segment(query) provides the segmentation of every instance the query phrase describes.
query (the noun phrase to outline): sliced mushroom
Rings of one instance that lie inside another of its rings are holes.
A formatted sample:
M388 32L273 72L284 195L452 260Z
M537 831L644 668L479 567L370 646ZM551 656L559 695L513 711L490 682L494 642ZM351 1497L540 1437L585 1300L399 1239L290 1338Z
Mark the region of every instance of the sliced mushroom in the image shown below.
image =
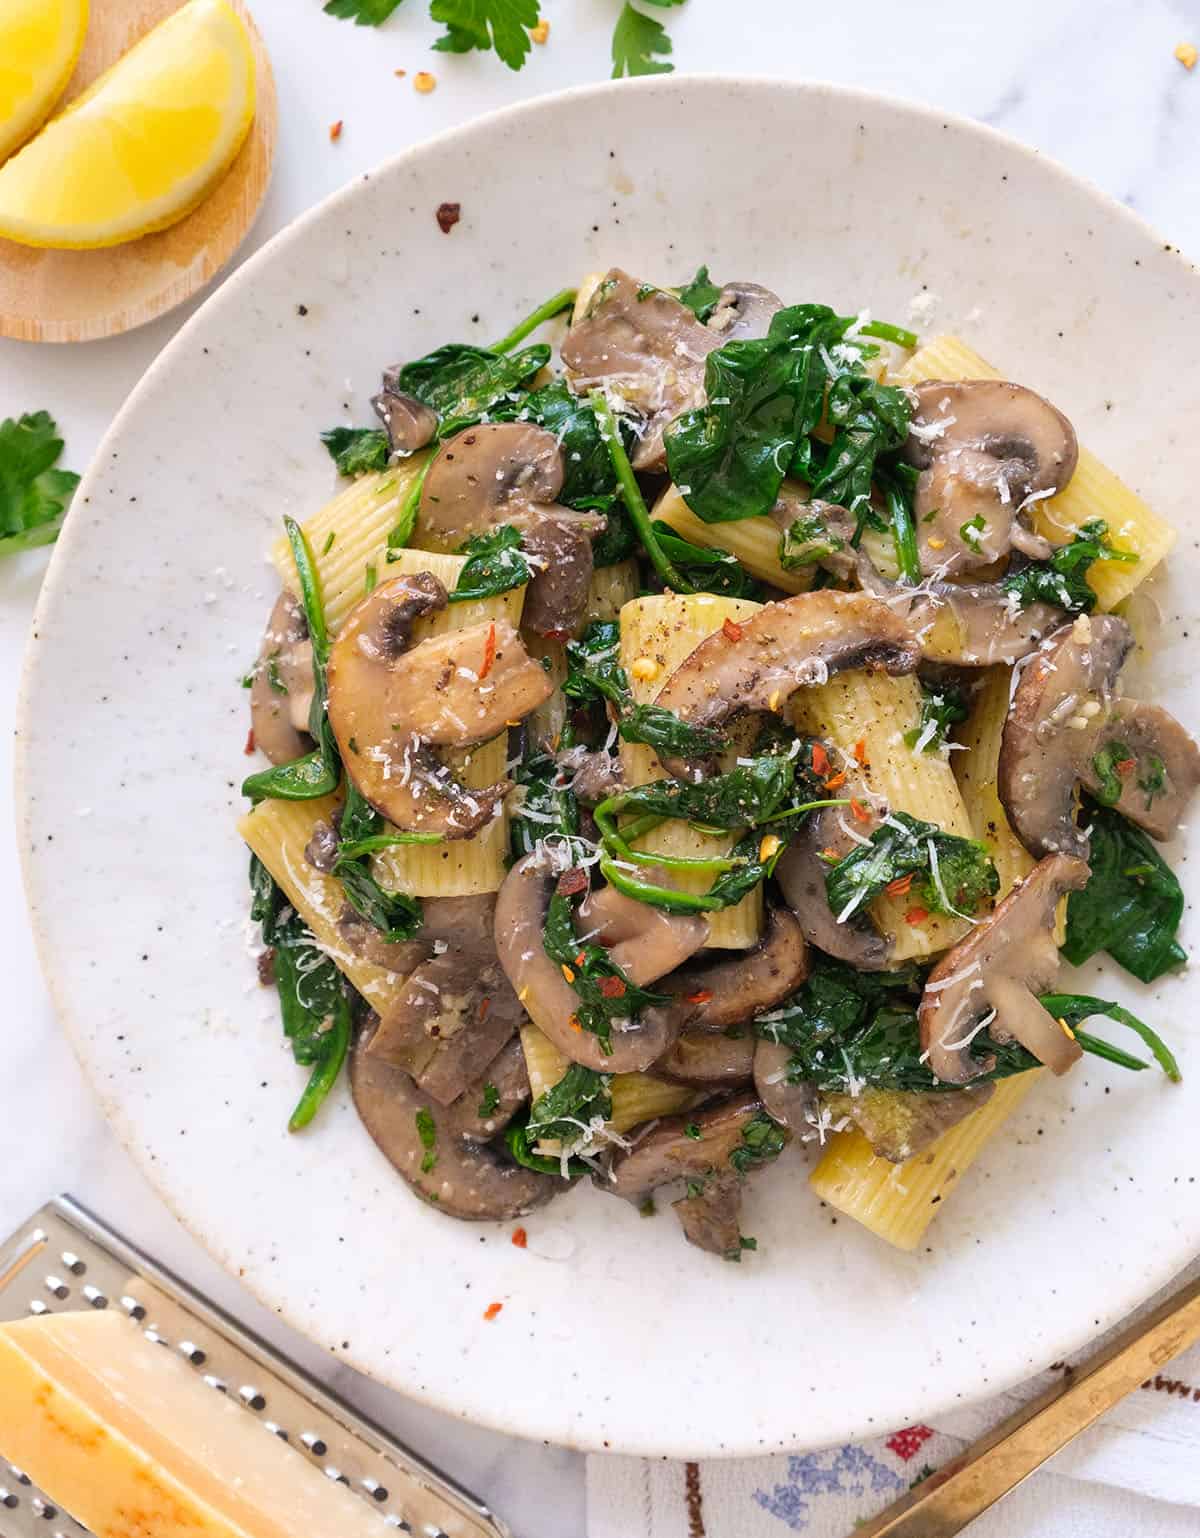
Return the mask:
M387 942L377 928L350 906L346 904L337 921L338 932L341 939L354 956L370 962L400 977L406 977L429 956L429 946L421 940L402 942Z
M445 606L445 588L427 572L382 584L352 612L333 647L328 668L328 714L348 776L371 805L401 830L435 832L447 838L467 837L490 820L511 785L507 780L482 789L466 789L431 750L431 746L466 747L490 739L546 701L554 686L545 672L526 652L517 633L505 619L432 636L409 649L414 620Z
M567 1058L606 1074L644 1071L667 1050L686 1021L685 1013L667 1006L649 1006L625 1029L613 1028L610 1052L605 1052L597 1035L571 1026L579 1006L579 998L559 967L547 954L542 943L545 920L558 877L550 864L535 852L516 861L498 894L495 926L497 953L502 967L531 1020Z
M1082 1053L1076 1041L1041 1005L1038 995L1051 990L1059 972L1059 954L1054 935L1056 906L1061 895L1084 887L1090 870L1083 860L1053 854L1042 860L990 915L944 956L928 977L919 1009L921 1043L935 1077L947 1083L966 1083L995 1067L992 1056L975 1056L970 1043L982 1024L999 1043L1015 1039L1058 1075L1068 1070Z
M518 529L533 572L527 588L522 624L536 633L564 637L574 634L583 618L593 570L592 539L606 527L605 517L593 512L576 512L556 504L565 477L562 453L556 436L529 422L484 424L464 430L448 440L430 464L422 488L416 537L429 549L457 550L469 539L505 523Z
M706 323L709 329L721 334L722 344L735 339L753 339L766 337L773 317L784 307L781 299L770 290L758 284L738 281L725 284L721 290L715 307Z
M734 1036L693 1028L682 1033L675 1042L654 1065L654 1074L679 1083L701 1087L735 1088L750 1083L753 1076L755 1041L749 1032Z
M753 950L723 955L719 952L710 952L708 958L681 968L665 981L660 991L680 996L696 1007L689 1029L693 1032L718 1033L747 1022L784 1001L801 986L809 972L809 956L801 926L789 910L773 904L768 911L765 936Z
M762 1038L756 1044L753 1066L754 1086L765 1110L775 1120L795 1133L803 1133L812 1123L812 1109L815 1103L815 1093L809 1084L803 1081L791 1082L787 1076L793 1053L788 1046Z
M311 642L303 610L297 598L286 588L276 601L268 621L253 676L250 699L254 743L275 765L290 762L308 752L312 744L307 732L314 688Z
M338 857L340 838L338 830L332 822L321 820L314 825L311 837L305 847L304 854L306 862L315 869L327 874L331 873Z
M623 766L620 759L604 750L584 753L575 765L570 784L570 788L578 800L588 807L595 807L602 801L626 788Z
M763 1105L755 1094L746 1091L706 1110L662 1118L625 1153L617 1155L603 1189L633 1202L641 1202L657 1188L680 1178L698 1180L722 1176L737 1171L730 1158L744 1145L743 1134L750 1123L763 1114Z
M431 442L438 429L439 421L437 413L428 405L411 395L385 385L384 390L372 398L371 404L385 428L392 453L404 456L411 455Z
M725 627L705 639L670 676L655 701L695 726L718 727L735 715L748 711L782 710L791 694L804 685L822 684L835 673L854 668L881 668L892 676L914 671L921 657L920 648L908 627L883 604L863 594L820 590L769 603L742 623ZM687 760L663 758L665 768L679 778L688 774Z
M558 1178L526 1169L511 1161L503 1147L486 1140L501 1130L528 1095L528 1082L517 1075L516 1054L509 1048L503 1062L499 1058L448 1108L440 1106L418 1088L409 1075L369 1051L369 1028L358 1034L350 1056L350 1084L357 1111L373 1140L407 1183L423 1198L448 1215L469 1220L509 1220L545 1203L566 1186ZM501 1096L496 1110L484 1118L478 1113L488 1082L495 1084ZM432 1126L433 1147L427 1147L421 1131Z
M1127 623L1112 614L1082 615L1050 637L1024 669L1015 691L1004 730L998 769L998 790L1015 833L1035 857L1057 851L1085 859L1089 839L1074 823L1075 792L1079 784L1102 797L1157 839L1171 838L1200 780L1200 751L1181 725L1162 708L1113 697L1118 676L1134 642Z
M901 1163L922 1153L939 1137L984 1104L994 1092L994 1084L987 1082L958 1090L924 1093L862 1088L857 1095L825 1094L821 1100L834 1123L847 1116L868 1140L877 1155L893 1163Z
M672 1203L672 1209L676 1214L688 1242L705 1251L730 1259L740 1259L741 1247L740 1219L743 1182L735 1175L715 1177L706 1183L703 1189L687 1195Z
M891 961L893 938L879 934L867 913L858 911L841 923L829 906L826 877L831 865L821 856L830 851L840 858L851 851L855 841L848 830L841 808L826 808L809 815L777 863L775 875L784 896L808 943L864 972L886 971ZM870 821L862 825L861 838L878 821L872 812Z
M367 1050L412 1074L423 1091L445 1106L455 1100L468 1083L514 1034L525 1015L495 957L493 893L473 897L426 899L419 940L424 951L403 988L384 1013Z
M946 381L923 381L911 392L915 406L907 448L909 460L922 469L913 499L922 573L945 576L993 564L1016 546L1029 556L1045 559L1052 549L1023 523L1022 505L1028 497L1060 491L1072 477L1077 461L1077 440L1070 422L1051 403L1025 387L999 380Z
M927 580L915 589L887 581L863 552L859 552L856 568L861 587L886 603L916 634L926 659L955 666L977 667L1016 662L1033 652L1041 640L1063 621L1064 610L1038 601L1023 608L1000 582L958 583Z
M675 970L704 944L710 929L706 916L671 914L621 894L610 885L591 891L580 903L576 913L576 931L582 941L593 941L608 949L612 962L621 968L636 986L648 987Z
M817 566L845 582L855 575L857 554L853 543L857 521L846 507L838 504L808 499L801 489L785 480L769 515L788 539L786 554L789 564ZM806 531L796 531L797 522L807 523Z
M690 309L664 290L640 283L616 267L599 284L583 318L571 327L560 350L572 388L582 393L597 385L606 386L645 418L644 431L631 459L635 470L664 470L663 428L678 415L703 405L705 362L709 353L725 344L725 336L701 324Z

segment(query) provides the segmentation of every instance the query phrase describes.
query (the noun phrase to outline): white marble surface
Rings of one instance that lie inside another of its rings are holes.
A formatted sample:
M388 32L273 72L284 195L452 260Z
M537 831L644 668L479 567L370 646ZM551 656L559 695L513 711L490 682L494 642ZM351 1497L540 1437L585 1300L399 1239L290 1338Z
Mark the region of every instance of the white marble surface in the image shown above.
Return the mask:
M1172 243L1200 252L1196 146L1200 132L1200 67L1190 76L1171 56L1179 40L1200 41L1200 0L1009 1L1005 6L865 0L853 12L780 0L733 8L720 0L692 0L668 14L678 68L828 79L889 92L972 115L1057 157L1139 211ZM7 1230L55 1191L70 1191L269 1335L422 1451L483 1493L524 1538L559 1538L585 1531L582 1458L461 1427L369 1385L278 1327L176 1226L106 1128L54 1022L28 937L10 821L0 829L0 921L5 989L5 1134L0 1162L0 1230ZM252 0L274 60L280 94L281 144L276 176L253 240L257 243L350 177L413 140L527 96L605 77L609 31L619 0L545 0L552 38L516 76L490 58L429 54L433 31L422 0L410 0L379 33L326 19L315 0ZM0 417L45 407L66 431L69 465L82 469L126 393L187 313L186 309L128 338L67 350L0 342ZM24 641L46 556L41 552L0 564L0 709L10 721ZM438 75L438 89L426 98L412 91L412 73L424 67ZM936 183L937 165L913 166L912 178ZM346 125L339 143L329 142L328 126L340 117ZM766 188L763 196L786 196L786 188ZM7 773L10 738L0 752Z

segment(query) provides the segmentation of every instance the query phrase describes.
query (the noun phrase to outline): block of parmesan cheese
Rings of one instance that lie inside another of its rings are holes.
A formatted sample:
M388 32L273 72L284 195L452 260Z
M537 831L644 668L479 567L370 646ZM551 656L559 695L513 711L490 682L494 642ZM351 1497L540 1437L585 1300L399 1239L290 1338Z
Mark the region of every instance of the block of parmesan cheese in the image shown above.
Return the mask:
M0 1452L99 1538L386 1538L394 1529L344 1486L330 1479L237 1404L203 1383L182 1360L115 1312L55 1313L0 1326Z

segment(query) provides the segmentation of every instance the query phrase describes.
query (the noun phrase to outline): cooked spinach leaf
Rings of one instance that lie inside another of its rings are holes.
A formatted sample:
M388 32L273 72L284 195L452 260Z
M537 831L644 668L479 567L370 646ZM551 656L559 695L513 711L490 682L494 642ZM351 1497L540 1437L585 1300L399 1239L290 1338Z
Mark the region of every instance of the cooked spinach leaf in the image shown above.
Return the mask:
M690 282L678 290L679 301L692 310L701 322L707 322L717 305L721 291L721 286L711 282L707 265L702 265Z
M592 1119L597 1117L606 1122L612 1114L611 1076L597 1072L577 1063L572 1063L561 1080L540 1095L531 1108L526 1129L531 1139L555 1139L567 1144L575 1144L589 1139Z
M570 838L580 833L580 814L577 799L568 787L556 784L558 772L555 760L549 754L539 753L528 757L517 766L514 778L525 790L520 800L515 799L510 821L510 838L513 857L517 858L533 852L540 841L555 835Z
M384 891L365 864L354 858L341 857L335 862L332 873L340 881L347 900L354 909L378 930L386 943L398 943L412 939L419 932L423 918L423 910L420 900L405 893Z
M489 1081L484 1084L482 1092L482 1097L477 1109L477 1115L482 1119L491 1117L498 1108L500 1103L500 1092L497 1085Z
M510 525L500 524L486 533L472 537L458 552L468 556L454 589L448 596L448 602L453 603L491 598L528 582L531 575L530 568L521 548L521 534Z
M835 430L833 442L827 448L812 436L799 440L791 473L809 482L811 498L846 506L859 519L880 528L882 521L870 509L871 486L880 457L892 454L905 443L912 409L908 394L899 387L883 385L859 369L837 374L830 383L825 406L826 417Z
M381 471L387 467L390 455L390 447L386 433L382 429L338 427L320 433L321 440L333 460L340 475L350 477L373 471Z
M557 380L527 394L501 401L490 414L493 420L528 421L552 434L559 440L564 468L564 482L557 501L578 510L595 509L606 512L616 496L617 482L608 448L587 398L575 395L562 380Z
M512 354L501 354L469 344L450 343L397 370L394 389L414 396L439 413L439 437L443 438L474 424L534 377L549 362L551 348L539 343Z
M313 1069L309 1082L289 1121L289 1131L298 1131L313 1118L336 1079L347 1054L351 1031L350 1007L345 983L335 963L317 946L314 937L257 856L250 857L251 918L260 924L263 944L273 949L275 981L278 989L283 1029L297 1064Z
M1107 951L1117 963L1143 982L1150 982L1188 960L1176 937L1185 904L1181 885L1146 835L1116 812L1087 802L1084 816L1090 829L1089 861L1092 873L1084 890L1069 895L1066 938L1061 952L1077 966L1099 951Z
M654 520L652 527L664 552L696 591L762 602L765 596L765 588L741 564L736 557L726 551L698 546L682 538L665 522Z
M1105 1043L1083 1033L1078 1029L1084 1021L1097 1016L1106 1017L1132 1030L1150 1049L1155 1059L1169 1079L1180 1083L1182 1076L1176 1059L1157 1032L1119 1004L1090 996L1071 994L1047 994L1041 996L1041 1003L1056 1018L1063 1020L1074 1032L1079 1043L1097 1055L1110 1057L1117 1050L1115 1061L1128 1056ZM1139 1067L1147 1066L1136 1059L1121 1065L1130 1066L1133 1062Z
M930 912L970 917L984 900L996 894L1000 885L998 874L984 843L950 834L932 824L899 812L890 814L871 835L867 845L858 846L832 866L825 877L829 905L841 922L879 896L889 884L910 875L923 877L912 890Z
M1047 561L1033 561L1001 578L1001 585L1014 596L1022 609L1038 601L1059 607L1070 613L1090 613L1096 605L1096 594L1086 579L1089 570L1096 561L1138 562L1135 554L1114 549L1108 541L1107 525L1104 520L1093 520L1083 526L1068 544L1057 549Z
M664 997L637 986L617 964L613 963L607 949L593 942L581 942L575 932L573 899L557 890L551 898L543 931L543 945L548 956L560 965L564 976L580 1000L574 1018L579 1027L594 1034L605 1052L611 1052L611 1035L614 1022L634 1020L645 1007L664 1002Z
M540 1173L572 1180L591 1173L589 1166L579 1159L547 1156L535 1153L533 1146L536 1140L527 1131L527 1117L518 1117L509 1123L504 1132L504 1141L510 1155L517 1164Z
M919 724L903 734L905 743L915 751L934 753L939 751L947 739L951 726L966 719L969 713L965 695L961 689L951 684L930 685L921 680L921 692Z

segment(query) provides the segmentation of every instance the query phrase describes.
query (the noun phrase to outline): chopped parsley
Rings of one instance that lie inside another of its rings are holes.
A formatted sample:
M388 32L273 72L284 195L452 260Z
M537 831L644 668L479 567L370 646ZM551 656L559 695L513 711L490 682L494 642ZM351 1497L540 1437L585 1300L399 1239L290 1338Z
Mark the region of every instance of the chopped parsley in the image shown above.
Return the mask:
M436 1150L437 1134L435 1121L428 1109L422 1108L416 1112L415 1121L421 1145L425 1151L421 1163L421 1171L426 1174L432 1172L438 1161Z

